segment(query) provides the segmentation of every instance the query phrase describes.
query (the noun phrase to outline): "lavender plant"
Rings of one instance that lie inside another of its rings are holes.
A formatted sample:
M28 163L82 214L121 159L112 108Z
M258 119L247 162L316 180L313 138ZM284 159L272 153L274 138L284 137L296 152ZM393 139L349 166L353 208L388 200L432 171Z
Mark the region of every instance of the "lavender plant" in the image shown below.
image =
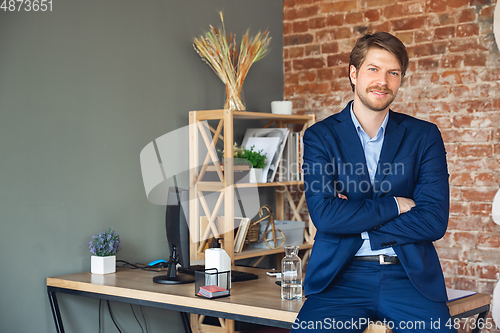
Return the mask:
M120 239L119 235L112 229L114 228L109 228L109 230L104 230L104 232L98 234L97 236L93 235L92 240L88 243L90 251L93 255L104 257L105 256L112 256L116 254L120 250L121 246Z

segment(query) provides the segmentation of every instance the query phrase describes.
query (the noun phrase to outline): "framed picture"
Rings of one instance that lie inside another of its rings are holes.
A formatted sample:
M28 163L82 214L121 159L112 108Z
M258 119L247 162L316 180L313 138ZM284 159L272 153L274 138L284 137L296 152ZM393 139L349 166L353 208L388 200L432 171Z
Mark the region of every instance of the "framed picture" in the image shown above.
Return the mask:
M250 223L250 219L248 218L235 218L235 225L239 224L239 227L236 234L234 242L234 253L238 253L242 251L245 239L248 232L249 227Z
M289 129L285 128L248 128L246 131L242 144L242 145L248 149L252 146L252 143L247 142L253 138L279 138L278 144L268 156L268 167L263 178L264 178L262 182L272 182L275 176L283 154L287 141L289 134Z

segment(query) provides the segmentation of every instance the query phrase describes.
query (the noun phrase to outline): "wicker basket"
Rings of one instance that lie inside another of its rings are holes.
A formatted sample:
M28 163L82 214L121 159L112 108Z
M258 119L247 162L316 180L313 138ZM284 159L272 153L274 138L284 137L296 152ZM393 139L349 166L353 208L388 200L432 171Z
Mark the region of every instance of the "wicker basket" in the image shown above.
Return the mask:
M255 223L253 224L252 224L248 231L246 238L246 243L250 243L257 242L259 239L260 223Z
M259 211L259 215L260 219L251 223L247 233L247 235L245 239L245 244L250 244L259 241L261 221L268 219L270 218L271 224L274 219L274 216L271 209L269 205L265 205L261 207ZM267 210L267 215L265 215L265 214Z

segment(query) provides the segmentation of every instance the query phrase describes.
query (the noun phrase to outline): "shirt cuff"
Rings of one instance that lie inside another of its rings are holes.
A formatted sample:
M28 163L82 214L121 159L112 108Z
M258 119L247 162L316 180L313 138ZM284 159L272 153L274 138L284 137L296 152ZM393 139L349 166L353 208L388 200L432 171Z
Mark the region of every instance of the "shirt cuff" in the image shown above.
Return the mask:
M398 215L402 214L400 212L400 210L399 205L397 200L395 196L394 199L396 203L398 211Z
M369 240L369 237L368 232L364 231L366 232L362 232L361 234L361 238L364 240Z

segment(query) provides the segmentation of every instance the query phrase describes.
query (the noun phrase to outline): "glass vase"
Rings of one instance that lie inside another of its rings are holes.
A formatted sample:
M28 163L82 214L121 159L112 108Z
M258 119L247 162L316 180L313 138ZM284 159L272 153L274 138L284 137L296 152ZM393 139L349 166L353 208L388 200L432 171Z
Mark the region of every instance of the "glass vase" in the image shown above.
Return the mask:
M230 85L226 85L225 94L225 100L224 109L229 109L235 111L245 111L246 109L245 105L243 89L241 88L233 87Z

